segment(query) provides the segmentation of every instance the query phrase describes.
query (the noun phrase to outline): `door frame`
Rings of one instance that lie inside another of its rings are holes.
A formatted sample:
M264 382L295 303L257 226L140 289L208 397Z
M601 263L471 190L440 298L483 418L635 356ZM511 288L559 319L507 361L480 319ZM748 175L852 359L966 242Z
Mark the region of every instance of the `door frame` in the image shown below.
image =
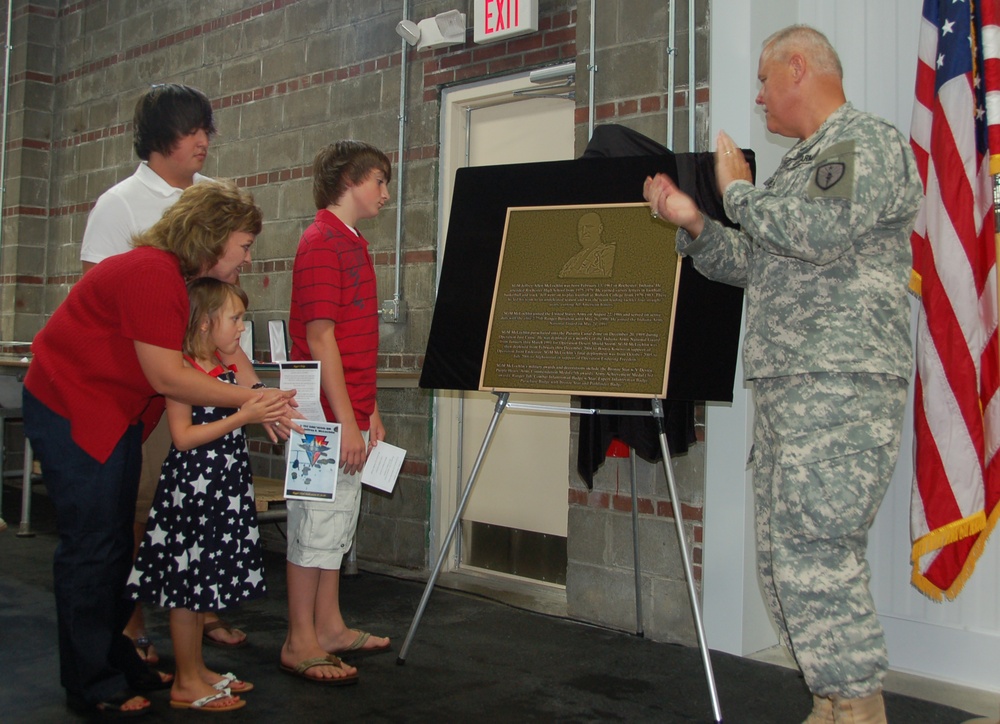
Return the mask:
M437 259L443 259L456 169L467 166L470 141L469 116L475 110L499 105L531 100L546 95L543 88L530 82L528 72L495 78L485 79L447 88L442 91L440 118L439 193L437 213ZM429 533L429 561L436 562L441 554L441 545L455 516L472 461L462 460L464 424L464 392L436 389L433 402L432 476L433 480ZM453 541L451 554L441 565L442 572L458 569L461 558L461 534L460 530ZM561 95L572 89L564 86L552 89L554 95ZM439 263L435 284L439 284L441 267Z

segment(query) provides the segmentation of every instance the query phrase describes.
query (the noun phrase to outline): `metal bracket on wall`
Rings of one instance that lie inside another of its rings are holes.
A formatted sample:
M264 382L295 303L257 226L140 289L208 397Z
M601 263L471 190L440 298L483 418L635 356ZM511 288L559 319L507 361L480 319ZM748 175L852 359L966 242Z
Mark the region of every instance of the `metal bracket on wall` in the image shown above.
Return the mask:
M401 324L406 322L406 305L404 300L400 298L383 300L380 315L383 322L394 324Z

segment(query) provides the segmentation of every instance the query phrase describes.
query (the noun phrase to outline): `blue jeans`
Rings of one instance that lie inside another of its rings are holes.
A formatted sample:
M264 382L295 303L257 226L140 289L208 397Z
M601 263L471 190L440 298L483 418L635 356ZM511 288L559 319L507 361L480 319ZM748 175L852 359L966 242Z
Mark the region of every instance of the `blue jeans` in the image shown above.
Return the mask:
M135 605L124 597L124 588L131 569L134 541L133 525L137 488L141 465L141 424L129 427L106 462L101 464L72 441L69 421L45 406L25 388L23 398L24 429L43 468L43 479L55 509L59 540L54 557L54 584L58 624L61 682L68 695L91 705L127 688L127 681L138 676L144 666L127 637L121 633ZM95 419L88 424L99 424L100 411L95 411Z

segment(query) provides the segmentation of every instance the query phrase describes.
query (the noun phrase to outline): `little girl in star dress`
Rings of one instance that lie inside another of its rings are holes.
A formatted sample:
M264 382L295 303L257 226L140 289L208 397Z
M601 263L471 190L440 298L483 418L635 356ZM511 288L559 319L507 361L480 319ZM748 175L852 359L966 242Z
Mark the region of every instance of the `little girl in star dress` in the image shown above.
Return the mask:
M239 408L195 407L168 399L166 411L173 444L165 461L147 527L127 586L130 598L170 608L170 627L177 669L171 692L172 707L223 711L241 708L246 702L236 695L254 688L231 673L220 674L207 669L202 656L203 612L217 611L265 594L249 456L242 428L246 424L276 422L283 413L284 401L265 402L262 397ZM183 347L187 363L225 383L236 384L234 370L223 368L217 354L232 354L239 344L248 297L239 287L204 276L189 283L190 322Z

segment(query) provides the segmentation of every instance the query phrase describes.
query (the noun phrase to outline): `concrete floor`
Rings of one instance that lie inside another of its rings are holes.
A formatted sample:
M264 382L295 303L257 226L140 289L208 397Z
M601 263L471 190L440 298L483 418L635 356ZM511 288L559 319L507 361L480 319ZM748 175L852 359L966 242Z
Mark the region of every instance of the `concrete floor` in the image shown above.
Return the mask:
M219 671L233 671L256 685L244 709L225 715L226 721L311 722L469 722L487 718L492 722L710 722L714 717L700 652L525 610L466 592L445 590L445 580L435 590L402 666L396 658L423 591L422 582L366 570L342 583L342 607L353 625L393 638L395 652L358 661L361 683L351 687L322 687L280 673L276 658L285 632L284 557L273 545L266 554L268 597L227 615L250 634L250 646L236 650L205 649L206 661ZM0 684L0 721L38 723L80 721L66 709L58 677L50 558L56 542L44 495L33 495L33 537L17 537L15 525L0 535L0 654L4 663ZM798 672L780 665L713 652L711 658L724 722L772 724L798 723L808 714L810 699ZM890 692L886 697L889 720L895 724L961 724L974 716L968 705L948 706ZM169 691L152 693L153 711L139 720L149 722L188 721L193 714L168 708ZM160 668L171 669L169 636L165 611L150 611L150 632L164 657ZM8 522L19 520L17 493L4 496L4 516Z

